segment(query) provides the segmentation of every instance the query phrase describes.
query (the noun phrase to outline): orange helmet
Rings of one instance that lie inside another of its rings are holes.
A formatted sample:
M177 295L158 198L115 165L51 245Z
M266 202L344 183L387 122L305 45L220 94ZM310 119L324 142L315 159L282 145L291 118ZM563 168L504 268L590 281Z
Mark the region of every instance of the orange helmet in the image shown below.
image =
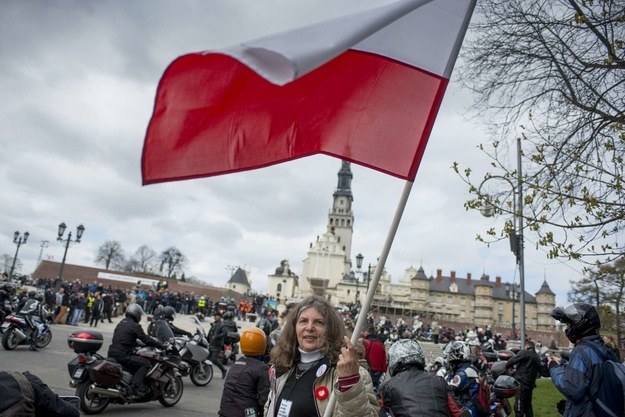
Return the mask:
M243 354L247 356L259 356L264 354L266 349L266 336L264 332L259 328L255 327L250 327L242 331L240 338L240 347Z

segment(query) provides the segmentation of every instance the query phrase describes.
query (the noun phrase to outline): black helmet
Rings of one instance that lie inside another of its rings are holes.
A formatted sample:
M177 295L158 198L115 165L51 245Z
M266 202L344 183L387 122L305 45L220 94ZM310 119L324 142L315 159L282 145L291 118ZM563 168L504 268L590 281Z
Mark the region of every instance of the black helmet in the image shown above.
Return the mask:
M161 313L161 317L167 320L172 321L174 320L175 316L176 313L174 308L170 306L167 306L162 309Z
M35 297L34 297L37 301L42 302L44 301L44 297L43 294L39 293L35 294Z
M28 291L27 296L29 298L35 298L35 297L37 294L37 292L33 290L29 290L31 291Z
M230 319L230 320L234 319L234 314L232 312L228 311L223 314L223 319Z
M136 304L131 304L126 308L125 312L125 316L132 319L137 323L139 323L141 319L142 313L143 315L143 310L141 306L135 303Z
M555 319L567 325L565 332L568 339L573 343L594 330L601 327L599 315L595 307L586 303L575 303L565 307L557 307L551 312L551 316Z

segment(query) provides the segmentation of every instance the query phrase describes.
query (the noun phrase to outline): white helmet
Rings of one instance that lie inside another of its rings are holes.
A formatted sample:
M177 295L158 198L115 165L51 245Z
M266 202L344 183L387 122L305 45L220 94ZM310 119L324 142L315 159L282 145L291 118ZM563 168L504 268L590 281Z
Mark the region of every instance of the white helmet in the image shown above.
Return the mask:
M422 348L417 341L410 339L401 339L394 343L390 348L388 353L389 357L388 370L391 376L394 375L400 365L413 364L419 364L423 367L425 365L425 361Z
M449 362L456 361L464 361L468 360L470 355L470 351L469 347L465 342L459 341L453 341L446 346L444 351L444 355L445 359Z

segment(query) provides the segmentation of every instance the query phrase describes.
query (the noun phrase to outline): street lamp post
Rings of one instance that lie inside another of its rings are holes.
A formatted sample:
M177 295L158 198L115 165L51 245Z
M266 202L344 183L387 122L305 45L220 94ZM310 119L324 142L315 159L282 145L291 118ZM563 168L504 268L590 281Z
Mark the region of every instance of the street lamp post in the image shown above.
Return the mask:
M501 176L490 176L483 180L478 188L477 194L482 197L481 191L483 184L492 179L498 179L506 181L511 185L513 193L513 229L510 235L510 241L511 251L516 255L516 259L519 270L520 298L520 314L521 348L524 348L526 327L525 322L525 279L524 262L523 211L522 175L521 152L521 139L517 137L517 184L515 185L509 178ZM480 213L486 217L492 217L495 213L495 208L491 202L490 197L486 195L486 202Z
M67 238L63 239L62 237L67 227L64 222L58 225L58 235L57 240L62 242L62 240L66 242L64 253L60 268L59 276L59 280L63 281L62 280L65 262L69 245L72 242L80 243L80 241L85 229L85 227L81 224L77 227L76 234L76 239L74 240L71 239L72 235L71 230L68 234Z
M369 290L370 281L371 275L371 268L372 266L370 262L368 265L367 283L367 293Z
M21 237L19 231L16 231L14 234L13 244L14 242L17 246L17 248L15 254L10 271L9 276L12 279L13 275L17 258L19 250L21 245L26 243L29 236L29 232L27 230Z
M362 272L361 271L362 264L364 257L360 252L356 257L357 273L358 273ZM356 285L355 304L359 303L358 302L359 284L359 279L358 274L356 274L355 279L356 277Z

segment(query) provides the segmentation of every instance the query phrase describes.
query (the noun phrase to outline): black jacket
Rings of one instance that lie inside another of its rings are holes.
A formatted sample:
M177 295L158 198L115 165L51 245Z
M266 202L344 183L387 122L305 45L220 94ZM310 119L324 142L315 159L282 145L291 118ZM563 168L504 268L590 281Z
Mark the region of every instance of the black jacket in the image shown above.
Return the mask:
M244 417L244 410L250 408L255 408L257 417L262 417L264 405L267 400L270 389L269 374L269 365L255 358L243 356L239 358L229 370L222 393L220 409L218 415L221 417Z
M419 369L414 366L410 366L405 370L399 372L381 386L380 391L385 409L390 409L395 417L425 416L430 417L448 417L449 413L447 405L448 385L444 379Z
M123 358L133 354L134 348L137 347L137 338L145 344L149 346L160 347L161 343L154 339L148 336L140 325L130 318L126 317L119 322L114 331L112 341L108 351L108 356L114 358Z
M28 372L23 373L33 390L35 411L33 416L40 417L79 417L80 413L75 407L63 400L56 394L38 377ZM22 393L20 386L16 379L9 373L2 371L0 374L0 415L9 408L25 398Z
M514 374L514 378L522 384L528 387L535 387L535 382L540 373L541 366L540 359L534 348L528 350L521 350L506 362L506 368L509 368L515 365L517 366L516 372Z
M221 349L224 345L224 341L228 332L239 332L236 324L233 320L229 319L223 319L216 324L213 329L213 333L212 337L210 341L210 348L217 349Z

